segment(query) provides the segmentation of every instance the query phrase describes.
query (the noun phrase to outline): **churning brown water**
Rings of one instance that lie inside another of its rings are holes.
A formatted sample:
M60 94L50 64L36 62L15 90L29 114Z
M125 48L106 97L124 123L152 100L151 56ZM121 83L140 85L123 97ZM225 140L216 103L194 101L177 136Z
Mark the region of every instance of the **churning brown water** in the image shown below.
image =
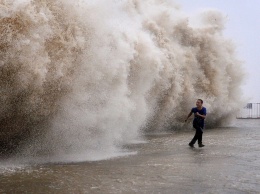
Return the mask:
M259 192L259 122L253 121L251 128L244 120L245 127L217 128L233 118L242 101L240 88L243 77L241 62L237 59L234 44L223 36L225 17L217 11L207 11L191 19L172 1L150 0L139 1L135 0L1 0L0 5L0 163L0 193L165 193L230 193ZM183 124L183 120L198 97L204 99L209 114L206 121L207 129L204 136L206 147L202 149L190 149L187 145L193 134L188 126Z
M240 87L243 76L241 62L237 59L234 44L223 36L225 17L217 11L205 11L195 19L190 19L173 1L149 0L140 1L132 0L74 0L5 0L0 2L0 112L0 152L11 154L15 152L27 157L44 157L51 161L80 161L104 159L122 154L122 146L140 141L143 133L182 127L182 121L198 97L204 99L210 115L207 120L207 126L216 126L232 117L241 104L241 94ZM224 102L226 106L218 106Z
M14 165L14 161L9 161L5 167L1 165L0 182L0 193L259 193L260 191L260 147L260 120L249 120L251 121L239 120L237 126L240 127L218 128L204 131L204 142L207 147L190 149L187 144L193 135L192 131L163 134L163 133L146 136L147 142L130 146L127 148L138 154L108 160L78 163L62 164L52 164L24 166Z

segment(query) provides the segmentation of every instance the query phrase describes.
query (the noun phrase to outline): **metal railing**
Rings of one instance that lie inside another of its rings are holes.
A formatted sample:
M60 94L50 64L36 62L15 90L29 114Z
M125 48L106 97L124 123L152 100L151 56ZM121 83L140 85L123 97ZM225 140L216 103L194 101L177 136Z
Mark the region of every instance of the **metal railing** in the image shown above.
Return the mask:
M247 103L247 105L241 109L239 115L238 114L237 119L260 119L260 103Z

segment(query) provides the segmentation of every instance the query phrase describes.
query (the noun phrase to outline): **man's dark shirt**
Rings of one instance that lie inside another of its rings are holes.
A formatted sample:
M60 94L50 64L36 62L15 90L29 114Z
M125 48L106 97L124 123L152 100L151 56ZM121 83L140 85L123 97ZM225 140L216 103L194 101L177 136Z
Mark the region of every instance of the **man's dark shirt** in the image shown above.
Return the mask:
M199 109L196 107L195 107L191 109L191 112L194 113L194 117L193 124L198 125L202 128L204 128L204 118L195 115L196 113L197 112L202 115L206 115L206 108L204 107L203 106L201 110L197 110Z

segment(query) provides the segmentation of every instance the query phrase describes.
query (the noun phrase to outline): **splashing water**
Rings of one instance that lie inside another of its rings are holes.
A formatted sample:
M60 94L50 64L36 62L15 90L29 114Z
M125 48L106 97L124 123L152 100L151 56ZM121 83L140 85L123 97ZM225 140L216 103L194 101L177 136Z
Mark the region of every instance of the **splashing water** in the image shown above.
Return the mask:
M85 0L6 0L0 2L0 86L1 90L0 123L0 131L1 152L18 147L22 155L35 157L41 155L50 157L55 156L57 160L87 160L100 159L117 155L122 145L140 140L140 135L146 131L159 131L182 126L182 122L197 98L202 98L210 114L207 120L207 126L214 126L232 117L241 101L240 90L243 74L240 61L236 58L234 46L231 41L224 38L222 34L225 20L221 13L214 11L209 11L200 15L199 24L193 24L177 5L171 1L149 0L141 1L131 0L115 1L99 0L95 1Z

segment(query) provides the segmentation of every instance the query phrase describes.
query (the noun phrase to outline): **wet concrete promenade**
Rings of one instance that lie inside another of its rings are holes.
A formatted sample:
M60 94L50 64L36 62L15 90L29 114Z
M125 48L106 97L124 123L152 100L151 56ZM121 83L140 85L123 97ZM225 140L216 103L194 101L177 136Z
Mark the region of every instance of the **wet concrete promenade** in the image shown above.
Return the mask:
M129 149L138 154L102 161L77 163L71 164L50 164L11 168L1 166L0 171L0 193L112 193L222 193L260 193L260 120L248 121L243 120L238 122L237 127L221 128L210 130L206 130L203 137L205 146L204 148L189 148L187 144L193 136L193 131L157 134L147 136L147 143L138 144L129 146Z

